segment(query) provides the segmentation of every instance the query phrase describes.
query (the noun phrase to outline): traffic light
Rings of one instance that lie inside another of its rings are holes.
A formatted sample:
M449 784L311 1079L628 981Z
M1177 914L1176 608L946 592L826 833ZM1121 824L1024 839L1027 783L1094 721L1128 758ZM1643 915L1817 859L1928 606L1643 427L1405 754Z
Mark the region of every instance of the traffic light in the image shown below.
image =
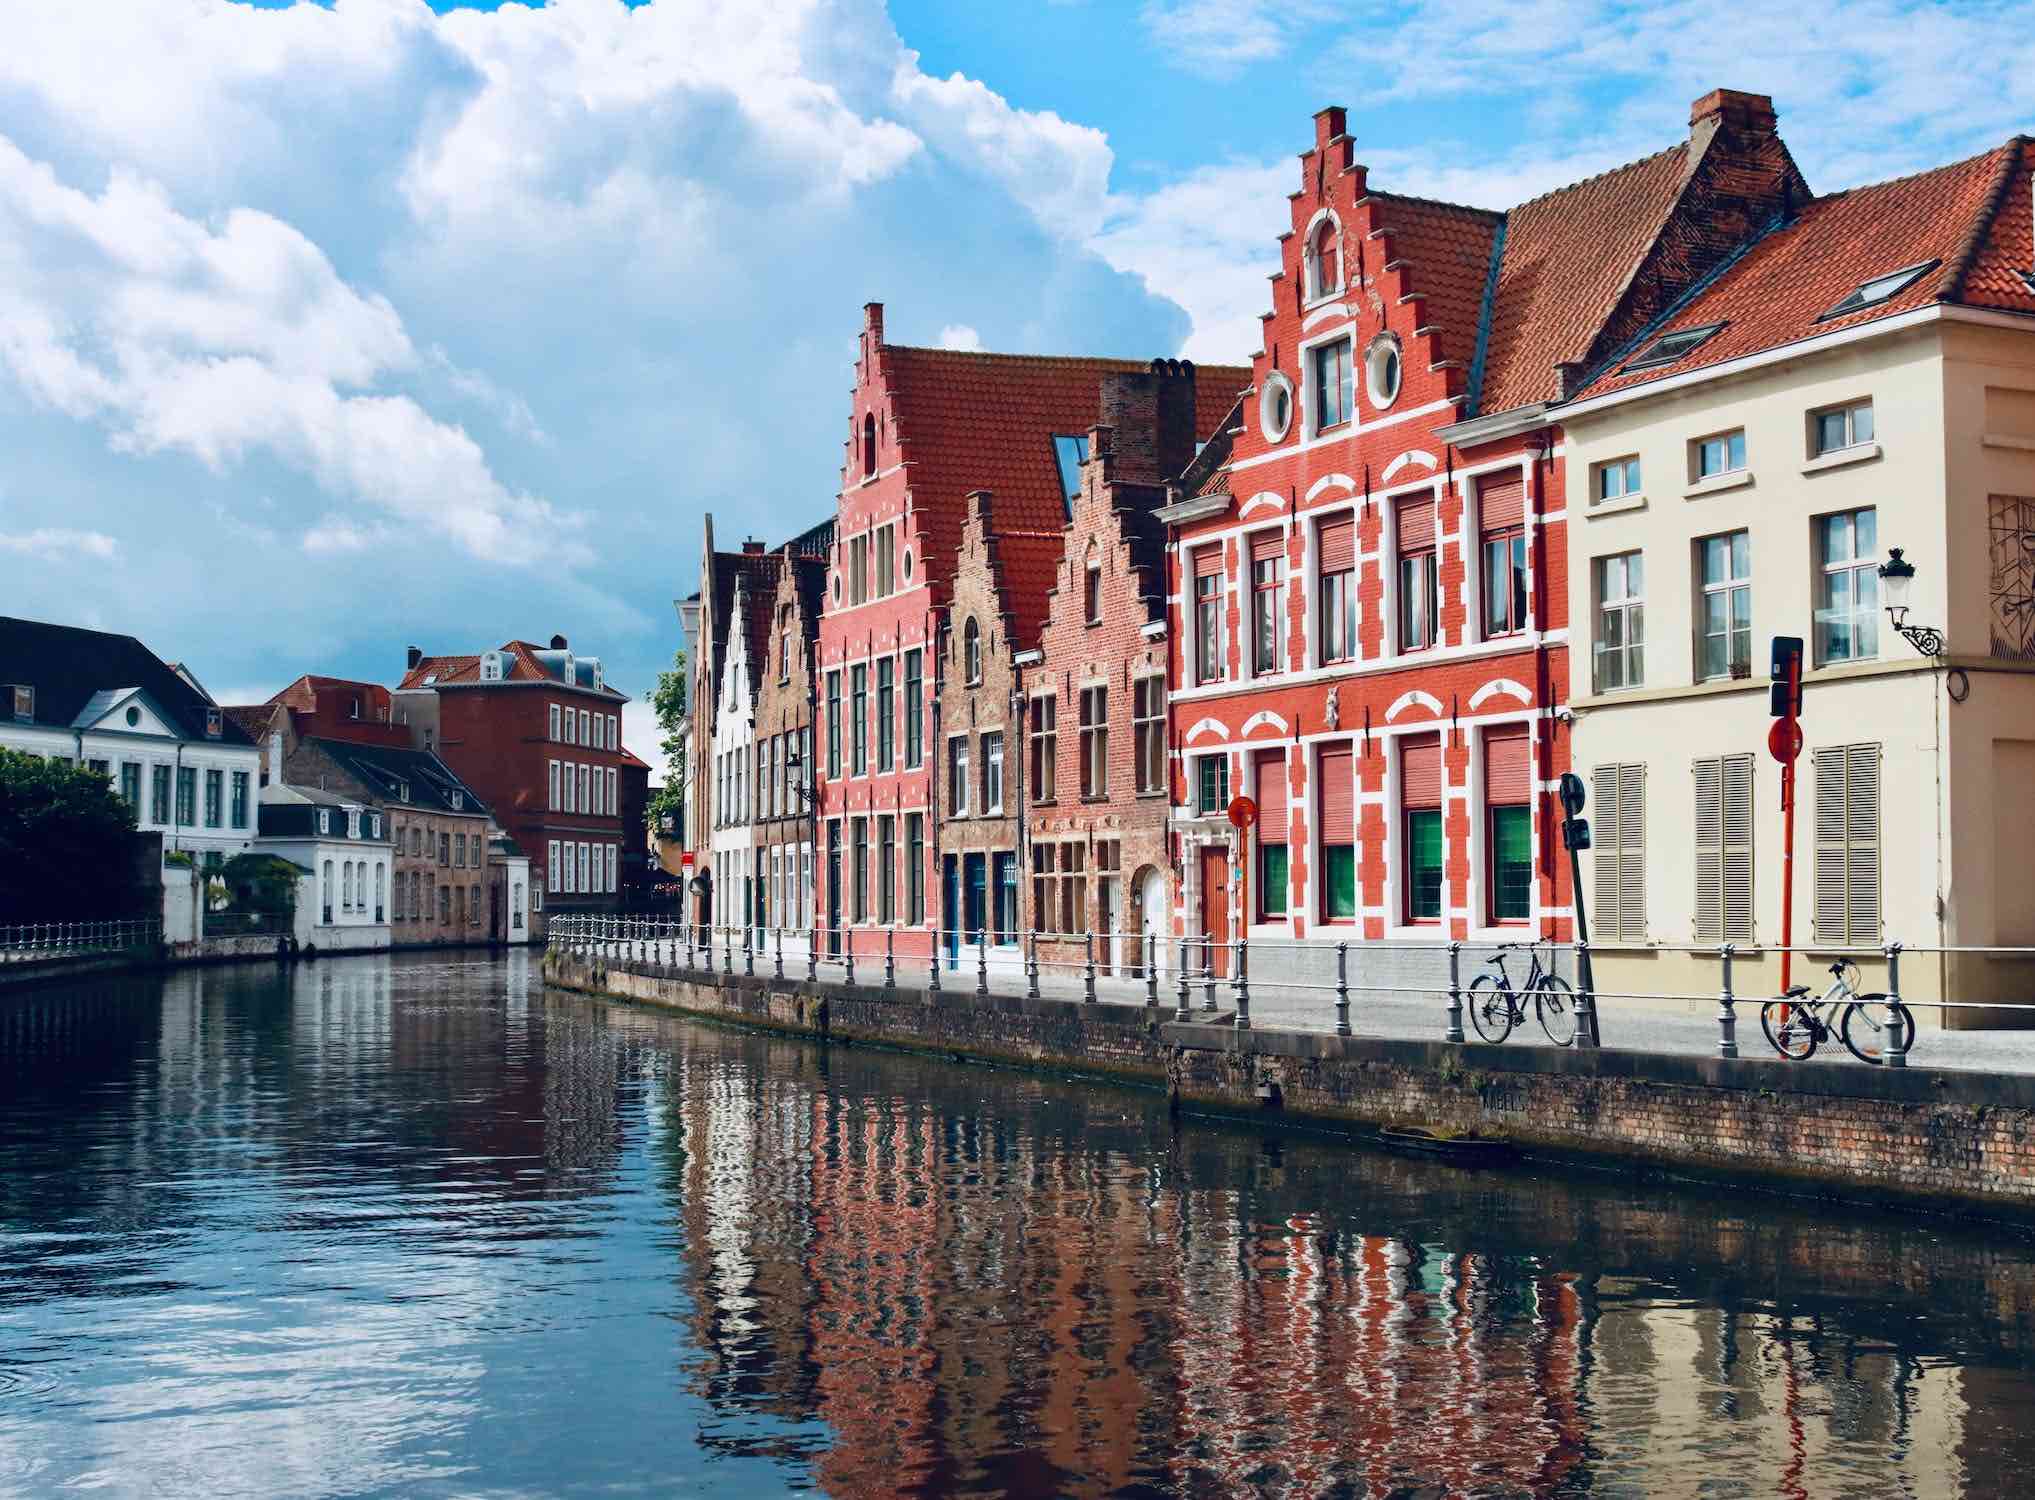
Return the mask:
M1796 637L1777 636L1772 639L1770 702L1770 714L1778 718L1798 718L1802 705L1803 639Z

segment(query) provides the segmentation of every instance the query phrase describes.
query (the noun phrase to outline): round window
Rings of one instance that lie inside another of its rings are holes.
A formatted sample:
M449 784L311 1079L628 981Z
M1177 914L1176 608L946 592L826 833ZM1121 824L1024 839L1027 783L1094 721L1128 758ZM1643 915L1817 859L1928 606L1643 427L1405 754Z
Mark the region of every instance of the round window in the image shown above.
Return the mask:
M125 716L126 723L131 727L138 725L141 720L141 710L136 706L131 705L126 709Z
M1372 403L1378 407L1389 407L1396 399L1401 385L1401 360L1397 340L1387 336L1374 343L1366 358L1367 382Z
M832 593L835 603L840 603L842 596L842 587L840 577L837 575L834 580Z
M1284 375L1275 371L1265 381L1260 394L1260 423L1263 434L1267 441L1276 443L1284 438L1290 426L1293 402L1292 386Z
M907 550L903 554L902 560L903 564L903 576L906 580L910 580L912 576L913 564L911 553Z

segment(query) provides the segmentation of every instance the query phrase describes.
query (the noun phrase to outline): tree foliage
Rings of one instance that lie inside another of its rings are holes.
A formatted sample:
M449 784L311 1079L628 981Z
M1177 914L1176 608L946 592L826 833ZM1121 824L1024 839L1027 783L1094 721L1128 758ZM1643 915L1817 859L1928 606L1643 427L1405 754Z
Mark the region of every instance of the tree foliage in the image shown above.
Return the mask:
M91 769L0 749L0 924L101 920L140 915L145 889L138 866L142 842L134 810L103 775Z
M660 731L660 746L667 768L664 781L647 802L645 812L648 827L654 832L659 829L666 814L682 819L688 748L689 680L687 653L681 646L674 654L672 668L661 673L651 702Z

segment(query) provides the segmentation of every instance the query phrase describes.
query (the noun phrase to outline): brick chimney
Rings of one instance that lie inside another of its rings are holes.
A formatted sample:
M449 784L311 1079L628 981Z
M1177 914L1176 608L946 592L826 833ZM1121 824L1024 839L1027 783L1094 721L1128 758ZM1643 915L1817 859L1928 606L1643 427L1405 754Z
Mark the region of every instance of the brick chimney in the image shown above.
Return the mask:
M1699 158L1712 139L1722 130L1740 149L1748 149L1776 134L1777 116L1771 96L1719 88L1700 97L1691 105L1689 156L1692 164Z
M407 667L412 670L419 665L423 656L422 649L412 644L407 650Z
M756 539L745 539L742 545L743 554L749 556L760 556L764 554L766 549L765 543Z

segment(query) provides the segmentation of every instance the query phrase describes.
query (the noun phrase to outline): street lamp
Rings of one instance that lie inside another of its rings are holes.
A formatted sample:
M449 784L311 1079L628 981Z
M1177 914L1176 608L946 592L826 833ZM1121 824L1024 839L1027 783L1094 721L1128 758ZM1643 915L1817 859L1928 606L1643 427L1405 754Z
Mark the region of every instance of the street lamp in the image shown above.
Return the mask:
M1936 659L1944 653L1944 639L1941 631L1932 627L1906 624L1911 588L1916 572L1914 565L1906 560L1900 548L1891 548L1888 560L1877 568L1883 603L1893 629L1922 655Z

